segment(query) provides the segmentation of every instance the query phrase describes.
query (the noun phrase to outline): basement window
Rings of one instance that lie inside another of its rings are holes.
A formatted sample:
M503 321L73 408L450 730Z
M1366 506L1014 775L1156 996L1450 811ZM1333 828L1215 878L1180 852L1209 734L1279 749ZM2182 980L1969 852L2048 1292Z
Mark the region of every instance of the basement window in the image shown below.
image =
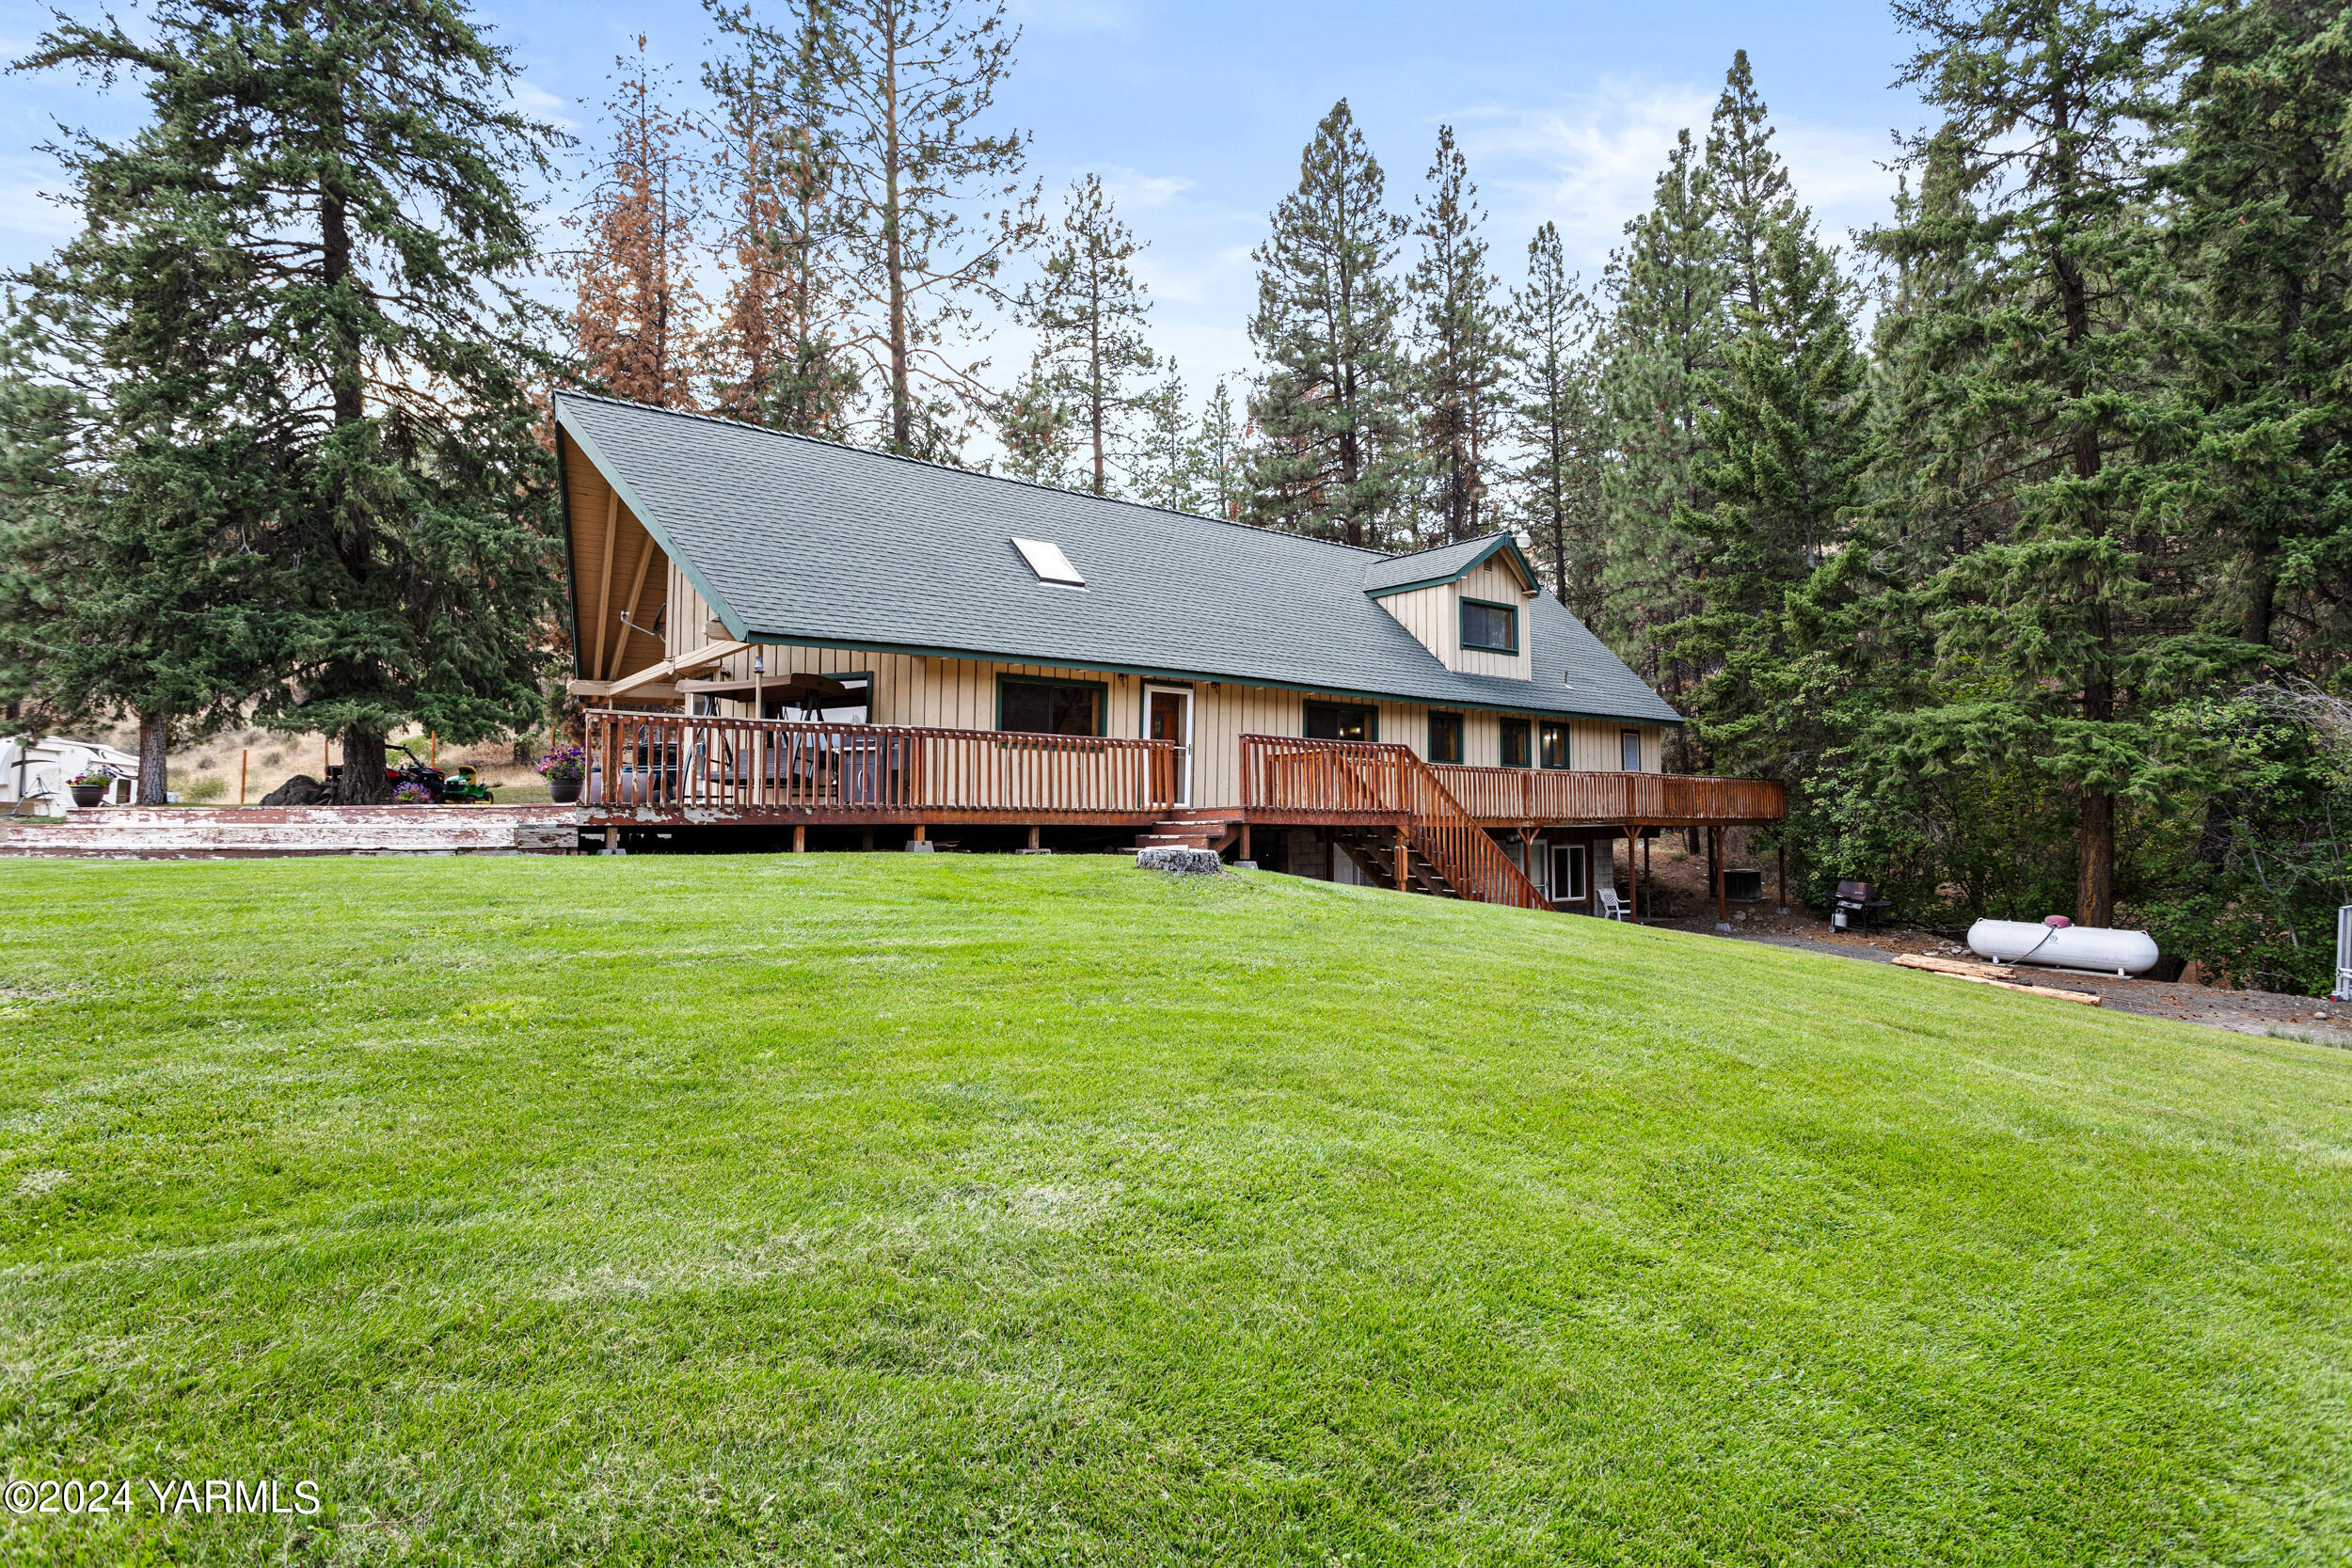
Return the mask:
M1010 542L1041 582L1082 588L1086 587L1086 580L1069 560L1061 548L1054 543L1022 539L1015 536Z

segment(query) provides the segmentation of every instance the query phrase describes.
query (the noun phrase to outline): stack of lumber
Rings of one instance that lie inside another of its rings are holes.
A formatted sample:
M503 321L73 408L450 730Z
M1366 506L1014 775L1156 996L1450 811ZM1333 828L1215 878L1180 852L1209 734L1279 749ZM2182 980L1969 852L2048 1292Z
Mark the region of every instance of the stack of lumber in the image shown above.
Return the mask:
M510 854L574 852L579 844L580 809L566 804L342 807L99 808L51 819L0 818L0 856L142 859L233 858L350 854Z
M1899 954L1893 961L1898 966L1952 978L2091 1006L2103 1006L2103 998L2096 993L2042 986L2024 981L2018 969L2000 965L1968 962L1928 956Z

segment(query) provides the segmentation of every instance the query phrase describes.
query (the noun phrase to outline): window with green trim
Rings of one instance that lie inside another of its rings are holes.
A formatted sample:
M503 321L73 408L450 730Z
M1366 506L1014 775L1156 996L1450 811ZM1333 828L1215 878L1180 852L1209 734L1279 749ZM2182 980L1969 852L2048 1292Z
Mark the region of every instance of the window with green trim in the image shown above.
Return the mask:
M1514 607L1465 597L1460 604L1460 641L1463 648L1514 654L1518 652L1518 610Z
M1540 732L1540 759L1542 768L1565 769L1571 767L1569 737L1569 727L1565 722L1548 722L1542 724Z
M1504 717L1501 721L1501 761L1502 766L1523 768L1531 766L1531 724L1527 719Z
M1428 760L1433 763L1459 765L1464 761L1464 719L1461 713L1433 710L1428 714Z
M1008 731L1085 736L1103 736L1107 689L1102 683L1001 676L998 685L998 729Z
M1378 737L1376 710L1371 707L1310 702L1304 705L1303 732L1306 738L1375 743Z

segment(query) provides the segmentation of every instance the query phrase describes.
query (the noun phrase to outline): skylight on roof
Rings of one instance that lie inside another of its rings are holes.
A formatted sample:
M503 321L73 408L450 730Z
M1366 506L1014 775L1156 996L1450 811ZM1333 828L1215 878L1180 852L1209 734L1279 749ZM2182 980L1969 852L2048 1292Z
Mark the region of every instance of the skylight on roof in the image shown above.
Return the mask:
M1041 581L1081 587L1086 585L1085 580L1058 546L1053 543L1016 538L1009 540Z

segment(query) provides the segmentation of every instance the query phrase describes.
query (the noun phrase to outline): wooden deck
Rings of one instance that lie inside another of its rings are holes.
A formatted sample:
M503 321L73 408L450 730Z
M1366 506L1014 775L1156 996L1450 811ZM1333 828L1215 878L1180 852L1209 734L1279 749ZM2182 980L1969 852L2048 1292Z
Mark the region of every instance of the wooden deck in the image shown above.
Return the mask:
M1779 782L1660 774L1423 765L1463 811L1486 829L1718 827L1769 824L1786 818L1786 786ZM1267 824L1344 825L1400 822L1406 814L1402 797L1377 761L1381 753L1411 754L1406 748L1246 735L1243 738L1242 793L1246 820Z
M1174 812L1183 748L1172 742L978 730L818 723L601 711L586 714L591 773L582 801L592 826L660 823L1152 825Z

